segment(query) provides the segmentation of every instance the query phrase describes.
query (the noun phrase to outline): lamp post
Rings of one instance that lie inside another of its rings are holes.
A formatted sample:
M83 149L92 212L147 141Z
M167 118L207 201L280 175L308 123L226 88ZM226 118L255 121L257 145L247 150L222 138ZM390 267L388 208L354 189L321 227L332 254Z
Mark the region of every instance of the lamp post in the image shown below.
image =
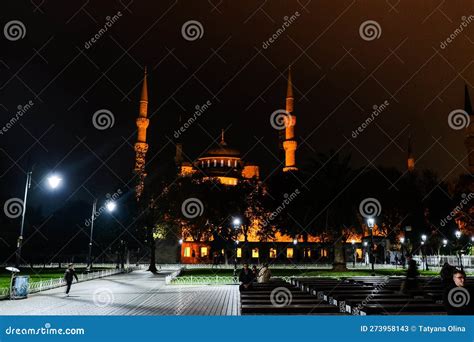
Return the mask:
M375 222L374 218L371 218L371 217L367 219L367 226L368 226L370 230L370 234L371 240L370 239L371 244L370 249L370 255L372 271L372 276L375 276L375 271L374 262L375 264L374 255L374 249L373 234L373 230L375 223Z
M236 217L237 218L234 218L232 223L233 223L234 230L237 232L234 244L235 245L234 250L234 266L233 277L234 283L237 283L237 247L239 243L238 236L238 230L241 224L241 222L240 218Z
M428 265L426 253L426 248L425 243L427 239L427 237L424 233L421 237L422 252L423 270L429 271Z
M89 244L88 259L88 265L86 269L89 273L92 269L92 250L93 240L94 224L96 213L97 199L95 198L93 202L92 208L91 219L91 224ZM105 208L110 212L114 211L116 207L116 203L112 201L108 201L105 205Z
M460 230L457 230L455 233L456 239L457 237L457 241L458 257L459 263L461 270L463 270L462 257L461 250L461 246L460 239L462 234Z
M405 237L400 237L399 242L400 240L401 250L401 255L400 259L401 259L402 268L405 268L405 262L404 251L404 247Z
M368 257L367 248L368 244L367 241L365 241L363 242L364 250L364 260L366 265L368 264L368 260L367 255Z
M21 252L23 240L24 228L27 204L28 192L31 186L32 176L33 171L28 171L27 175L25 187L23 204L22 209L22 214L20 230L20 234L17 241L16 258L15 263L15 267L18 269L21 261ZM62 180L59 176L55 175L50 175L47 179L48 186L52 189L56 189L60 184Z

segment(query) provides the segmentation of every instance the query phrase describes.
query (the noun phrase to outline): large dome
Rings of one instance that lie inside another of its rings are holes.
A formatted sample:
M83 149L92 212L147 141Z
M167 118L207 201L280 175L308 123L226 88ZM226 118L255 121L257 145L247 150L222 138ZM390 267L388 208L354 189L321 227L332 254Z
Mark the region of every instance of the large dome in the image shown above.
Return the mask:
M211 148L204 154L204 158L209 157L229 157L240 158L240 151L236 149L229 147L227 143L225 142L224 137L224 132L222 132L221 140L218 146L218 147Z

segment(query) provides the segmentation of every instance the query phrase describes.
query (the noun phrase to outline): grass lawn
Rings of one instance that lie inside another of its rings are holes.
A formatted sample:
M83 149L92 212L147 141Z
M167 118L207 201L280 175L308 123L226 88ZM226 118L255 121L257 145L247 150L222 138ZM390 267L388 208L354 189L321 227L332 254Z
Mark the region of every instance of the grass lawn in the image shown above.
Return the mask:
M346 272L335 272L325 269L271 269L270 267L273 276L324 276L337 277L360 276L369 276L372 274L371 270L353 270ZM233 276L233 269L185 269L181 274L181 276ZM396 269L384 269L376 270L376 275L404 275L406 270L400 268ZM437 271L420 271L421 275L434 276L440 273ZM238 268L239 273L241 268Z
M35 282L47 280L52 279L62 278L64 276L65 268L47 268L43 269L21 269L20 275L30 275L30 282ZM11 273L2 269L0 272L0 288L8 288L10 285L10 281ZM85 268L76 268L76 273L80 274L81 273L85 272ZM102 269L94 269L94 271L98 271Z

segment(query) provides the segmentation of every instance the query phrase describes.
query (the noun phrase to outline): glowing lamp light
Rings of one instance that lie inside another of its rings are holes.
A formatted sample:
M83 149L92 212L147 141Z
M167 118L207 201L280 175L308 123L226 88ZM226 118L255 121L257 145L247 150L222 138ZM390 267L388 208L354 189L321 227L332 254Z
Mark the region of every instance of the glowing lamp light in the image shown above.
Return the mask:
M116 203L112 201L110 201L106 203L106 209L110 212L114 211L116 208Z
M367 224L369 228L373 228L375 223L375 220L372 218L368 218L367 220Z
M448 240L447 239L443 239L442 244L443 242L443 244L445 248L448 242Z
M183 239L180 239L179 242L180 245L184 244L183 243Z
M363 245L366 247L368 245L367 241L364 241Z
M423 242L426 241L427 237L424 233L421 237L421 238Z
M399 240L402 245L405 241L405 238L404 237L400 237L400 239Z
M298 240L296 239L295 240L294 238L293 243L295 246L298 242Z
M456 238L458 238L458 240L461 236L461 231L457 230L455 233Z
M59 186L62 180L59 176L55 175L51 175L53 176L48 177L48 184L50 188L55 189Z
M353 240L351 240L351 244L354 245L355 243L355 241Z
M234 218L233 221L233 225L235 226L239 226L241 224L241 220L238 218Z

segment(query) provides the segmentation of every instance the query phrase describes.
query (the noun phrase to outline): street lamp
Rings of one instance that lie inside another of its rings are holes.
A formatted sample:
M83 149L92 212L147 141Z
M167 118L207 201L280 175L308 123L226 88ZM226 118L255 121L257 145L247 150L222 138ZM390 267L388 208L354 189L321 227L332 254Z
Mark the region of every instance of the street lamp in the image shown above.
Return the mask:
M91 224L89 245L88 260L88 265L86 269L89 273L92 269L92 250L93 240L94 222L96 218L96 213L97 199L95 198L93 202L92 208L91 219ZM113 201L109 201L105 203L105 208L110 212L114 211L116 207L116 203Z
M427 261L426 250L425 243L427 239L427 237L424 233L421 237L422 252L422 256L423 270L428 270L428 265Z
M237 233L235 234L237 235L235 241L234 246L234 265L233 278L235 284L237 281L237 247L239 243L238 236L238 229L239 229L242 222L240 218L236 217L235 217L232 222L234 228Z
M20 263L21 259L21 253L23 238L24 231L24 227L26 212L27 201L28 195L28 191L31 186L32 176L33 171L29 171L27 174L24 196L21 221L20 234L17 241L15 268L19 268ZM50 188L53 189L57 188L61 184L62 179L55 175L47 177L47 182Z
M374 250L373 234L373 230L375 223L375 222L374 218L369 217L367 220L367 226L368 226L370 230L371 242L370 251L370 255L372 267L372 275L375 276L375 272L374 263L375 262L374 257L373 248Z
M404 247L405 237L401 236L403 237L400 237L399 239L401 246L401 260L402 268L405 268L405 262L404 251Z
M458 231L455 231L455 235L457 239L458 254L459 262L461 270L463 270L462 258L461 249L460 239L462 234L460 230L456 230Z

